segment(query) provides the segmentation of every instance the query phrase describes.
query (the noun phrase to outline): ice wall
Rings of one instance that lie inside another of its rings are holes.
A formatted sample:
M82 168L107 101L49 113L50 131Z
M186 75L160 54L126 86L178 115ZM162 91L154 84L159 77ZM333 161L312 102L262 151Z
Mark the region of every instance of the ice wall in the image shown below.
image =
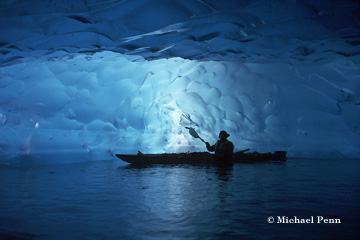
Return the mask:
M296 61L325 59L340 56L353 56L358 54L360 19L360 3L355 0L274 0L270 1L258 0L181 0L143 0L139 1L119 0L81 0L77 1L63 0L12 0L10 1L0 1L0 64L6 64L16 62L29 55L34 57L56 53L60 55L68 53L92 53L106 50L130 55L139 55L149 60L176 57L205 61L218 60L251 62Z
M350 62L305 65L294 66L290 64L259 64L236 62L194 61L177 58L152 61L146 61L140 57L126 57L120 54L102 51L91 56L77 55L65 58L42 58L1 68L0 102L1 154L8 161L13 157L46 156L74 153L80 159L111 158L113 153L164 152L202 151L206 149L201 141L192 138L184 127L193 126L203 138L215 143L219 131L223 129L229 132L237 150L248 148L259 151L287 150L290 156L339 157L356 157L359 153L359 83L358 66Z
M116 153L205 151L204 143L190 136L184 127L193 126L205 140L214 143L220 130L229 132L237 150L248 148L261 152L285 150L290 157L336 157L360 158L360 101L359 97L360 85L359 4L355 1L225 1L221 2L209 0L195 1L150 0L142 1L13 1L0 2L0 164L19 164L55 163L114 158Z

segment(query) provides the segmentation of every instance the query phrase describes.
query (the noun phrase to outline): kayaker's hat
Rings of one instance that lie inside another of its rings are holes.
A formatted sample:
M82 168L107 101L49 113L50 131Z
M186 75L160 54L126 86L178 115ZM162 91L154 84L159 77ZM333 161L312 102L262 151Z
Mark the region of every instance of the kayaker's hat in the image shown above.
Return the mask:
M223 138L222 137L228 138L230 135L225 131L221 131L219 134L219 138Z

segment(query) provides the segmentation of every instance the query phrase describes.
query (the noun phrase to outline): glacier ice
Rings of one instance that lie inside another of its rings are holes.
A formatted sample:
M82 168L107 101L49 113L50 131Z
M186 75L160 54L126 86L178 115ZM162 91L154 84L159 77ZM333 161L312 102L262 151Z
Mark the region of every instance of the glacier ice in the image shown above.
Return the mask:
M172 1L148 0L143 2L124 1L86 1L71 5L37 1L12 1L1 3L0 34L0 163L12 164L23 163L56 163L114 158L114 153L135 153L139 150L146 153L201 151L207 150L202 142L192 138L184 127L193 126L202 138L214 143L220 130L227 130L237 150L249 148L261 152L284 150L292 157L341 157L360 158L360 122L359 17L359 5L356 1L332 2L288 1L227 1L219 5L217 1Z

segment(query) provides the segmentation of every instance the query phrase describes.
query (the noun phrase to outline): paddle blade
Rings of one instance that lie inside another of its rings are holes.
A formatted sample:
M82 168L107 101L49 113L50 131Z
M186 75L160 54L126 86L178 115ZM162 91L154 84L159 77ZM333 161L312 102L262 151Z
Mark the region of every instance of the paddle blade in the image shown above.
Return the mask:
M196 138L200 138L200 137L197 133L194 128L190 127L184 127L190 130L189 131L189 132L192 137Z

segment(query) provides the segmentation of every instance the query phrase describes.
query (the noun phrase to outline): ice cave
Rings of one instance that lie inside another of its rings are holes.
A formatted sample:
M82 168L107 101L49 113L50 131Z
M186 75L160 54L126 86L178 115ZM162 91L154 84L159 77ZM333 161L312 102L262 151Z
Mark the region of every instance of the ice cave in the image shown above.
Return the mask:
M191 136L185 127L193 127L206 141L215 142L221 130L227 130L236 150L249 149L259 152L287 151L289 157L326 158L360 158L360 2L353 0L270 0L182 0L83 0L79 1L59 0L7 0L0 3L0 164L39 163L56 163L110 159L117 153L162 153L206 151L204 144Z

